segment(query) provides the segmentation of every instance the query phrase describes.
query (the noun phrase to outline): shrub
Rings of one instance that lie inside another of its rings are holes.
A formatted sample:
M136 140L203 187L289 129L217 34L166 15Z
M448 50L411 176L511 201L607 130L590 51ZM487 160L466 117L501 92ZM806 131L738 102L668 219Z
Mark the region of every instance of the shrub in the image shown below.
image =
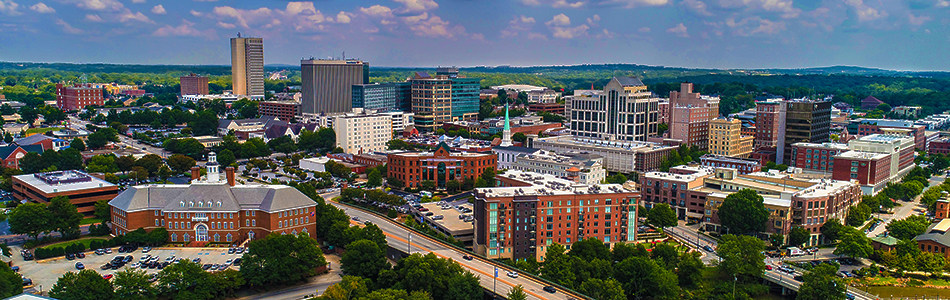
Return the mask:
M392 218L396 218L398 215L396 211L391 209L390 209L387 214L387 217Z

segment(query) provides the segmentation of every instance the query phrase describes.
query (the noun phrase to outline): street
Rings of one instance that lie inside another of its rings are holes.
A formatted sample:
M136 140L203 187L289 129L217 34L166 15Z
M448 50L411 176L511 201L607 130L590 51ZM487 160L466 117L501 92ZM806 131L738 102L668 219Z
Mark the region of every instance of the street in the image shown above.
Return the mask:
M891 221L903 219L913 214L926 214L927 208L921 203L919 201L923 193L931 187L942 184L945 179L945 176L937 175L929 178L929 186L924 188L923 192L911 201L906 202L897 200L901 206L895 208L894 214L872 214L872 216L877 215L883 220L882 224L878 225L875 229L867 234L868 237L874 237L886 231L886 225L890 223Z
M681 240L684 240L689 246L698 250L704 255L700 258L705 265L712 265L720 260L715 251L718 243L713 239L698 233L695 228L689 227L685 225L685 222L681 221L676 227L665 228L665 232ZM709 251L703 247L708 246L714 251Z

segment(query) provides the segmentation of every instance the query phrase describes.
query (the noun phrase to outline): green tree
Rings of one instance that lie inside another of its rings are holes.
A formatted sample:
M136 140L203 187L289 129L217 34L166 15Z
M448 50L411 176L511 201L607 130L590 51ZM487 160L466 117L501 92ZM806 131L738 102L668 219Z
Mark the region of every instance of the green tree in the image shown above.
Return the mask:
M11 232L17 234L26 234L35 240L40 233L52 231L53 225L52 215L44 204L36 203L25 203L19 205L8 214L7 221L10 227Z
M515 286L511 289L509 291L506 298L509 300L525 300L527 299L527 295L524 290L523 286L519 284Z
M180 154L174 154L167 159L167 163L170 168L177 174L181 174L189 172L191 167L195 166L197 164L196 160L188 156ZM220 155L219 160L220 162Z
M741 234L747 234L756 233L766 229L769 213L764 206L764 199L754 191L750 189L743 189L736 193L733 193L727 196L719 208L719 216L722 225L730 229L730 233Z
M603 280L596 278L592 278L583 282L578 289L579 292L596 300L627 300L622 286L616 279L609 279Z
M56 168L63 170L83 170L84 168L83 157L79 149L67 148L59 151L59 162Z
M241 271L245 278L251 286L263 286L295 282L315 274L315 268L326 265L326 261L321 250L315 240L304 234L296 235L280 235L273 233L264 238L252 241L249 246L241 266Z
M809 240L810 236L810 231L800 226L796 226L791 229L789 233L789 245L796 246L800 246Z
M323 300L349 300L360 299L369 294L370 287L372 284L369 279L366 279L356 276L347 275L342 277L341 281L327 288L324 293L320 298Z
M373 188L382 186L382 176L378 169L373 168L369 173L367 177L368 177L367 186Z
M574 243L568 255L576 257L586 261L590 261L596 259L611 260L611 252L610 248L597 238L591 237Z
M173 299L213 299L216 292L216 288L210 274L201 269L201 265L192 262L188 260L184 260L180 262L172 264L166 267L158 273L157 286L161 294L165 295Z
M852 208L848 213L846 219L846 223L851 226L859 226L863 224L870 216L871 212L871 208L869 206L862 202Z
M20 274L14 271L5 263L0 263L0 297L8 298L23 293L22 278Z
M130 155L125 155L127 156L121 156L116 158L115 161L116 167L120 170L118 171L127 172L132 170L132 169L135 165L135 161L136 161L134 157Z
M106 145L110 142L119 142L118 133L115 129L108 127L102 128L89 135L87 138L87 146L92 149L100 149Z
M486 188L487 187L494 187L496 182L495 177L496 173L494 169L495 168L489 167L485 169L484 169L482 173L479 178L480 179L484 180L485 184L487 184Z
M608 183L615 184L622 184L626 182L627 181L627 177L621 173L619 173L612 176L607 177L606 180Z
M870 241L862 232L852 227L845 227L839 231L839 243L833 253L837 255L843 255L851 257L868 257L873 251Z
M346 250L341 259L342 268L345 273L370 279L375 280L380 271L388 270L390 266L386 258L385 250L379 248L375 242L361 239L347 245Z
M890 235L898 239L912 239L919 235L924 233L931 222L926 217L918 215L913 215L903 219L887 223L886 228L890 234Z
M321 128L317 131L318 141L318 150L323 153L327 153L334 149L336 145L336 132L331 128L325 127Z
M614 269L614 278L619 282L623 283L623 287L628 299L639 299L644 298L651 299L678 299L679 287L677 286L678 280L675 274L662 267L654 261L647 258L639 257L630 257L617 264Z
M162 182L163 180L163 182L173 175L171 170L165 165L162 165L159 169L157 173L157 175Z
M115 295L117 300L140 300L155 299L157 295L157 289L149 282L150 276L144 270L128 269L124 269L115 273L113 284L115 288Z
M229 149L225 149L217 153L217 161L223 166L229 166L235 163L236 162L236 158L233 152Z
M527 137L524 133L520 132L516 132L518 133L514 133L511 137L512 140L516 142L520 142L523 143L527 141Z
M101 173L114 173L119 171L116 165L116 159L114 155L103 155L99 154L91 157L86 163L86 169L88 172Z
M435 190L435 182L430 180L424 180L420 183L419 187L423 189L421 190L426 190L431 191Z
M837 267L827 264L822 264L813 268L810 272L804 273L804 278L796 298L798 300L841 300L845 299L845 295L847 284L834 275L837 273Z
M37 173L44 169L48 167L45 162L41 155L35 152L27 152L19 161L19 166L22 171L27 174L32 173Z
M701 261L699 252L684 253L680 258L679 263L676 269L676 273L679 280L679 286L683 288L694 288L699 287L702 281L702 274L705 268L705 264Z
M57 281L49 291L49 295L54 298L64 300L102 300L115 299L114 289L111 283L96 272L92 270L87 269L77 272L67 272L61 277Z
M192 131L195 136L214 135L217 130L218 124L218 116L213 110L208 109L200 112L195 116L194 120L188 124Z
M917 270L929 273L932 275L937 272L941 272L946 264L946 260L944 256L939 253L923 252L913 257L916 257Z
M414 254L399 261L394 270L382 272L376 286L391 287L395 289L419 290L429 292L433 299L479 299L482 295L482 289L477 276L461 267L458 263L451 260L439 258L433 252L424 256L420 254Z
M785 239L785 236L779 233L774 233L769 235L769 241L771 245L773 248L777 248L781 247L784 243Z
M185 155L195 159L200 159L204 152L205 146L201 142L194 138L186 138L182 139L167 139L163 145L165 149L171 152Z
M77 137L72 140L69 147L80 151L84 151L86 150L86 146L82 139L81 139Z
M297 151L297 146L294 141L290 136L285 135L272 139L267 142L268 147L274 151L282 153L291 153Z
M572 269L571 262L572 262L571 258L565 254L566 248L559 244L555 243L547 247L545 254L545 262L542 268L542 277L548 280L559 284L563 286L571 287L575 281L575 275Z
M65 196L57 196L51 199L47 209L50 211L50 219L51 230L59 232L65 237L77 237L80 232L79 227L80 223L83 218L83 214L78 212L78 210L76 206L70 202L69 198Z
M822 225L821 230L822 235L826 237L828 241L832 242L837 240L839 235L838 235L843 225L841 223L838 219L834 218L830 218Z
M4 133L4 137L3 139L5 143L11 143L14 141L14 137L8 132L6 132Z
M764 242L757 238L751 236L727 234L721 237L720 241L716 250L717 255L722 259L719 265L718 269L721 274L728 277L737 276L741 276L747 278L756 278L761 275L765 268L764 260L766 256L762 253L765 249Z
M652 209L647 212L647 221L648 223L661 228L672 227L677 225L676 215L668 204L664 203L659 203L654 205Z
M164 164L164 160L160 156L153 154L148 154L135 161L135 165L144 168L147 172L147 176L155 176L159 168Z

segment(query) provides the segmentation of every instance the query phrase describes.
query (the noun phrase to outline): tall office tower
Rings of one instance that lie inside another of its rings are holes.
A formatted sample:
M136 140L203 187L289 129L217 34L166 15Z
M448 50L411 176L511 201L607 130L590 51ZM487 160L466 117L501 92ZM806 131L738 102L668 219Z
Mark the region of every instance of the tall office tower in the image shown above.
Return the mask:
M352 107L381 111L402 111L406 112L411 111L411 82L405 82L377 83L352 85Z
M787 109L785 125L784 151L776 155L783 155L783 162L787 162L791 161L792 149L791 145L800 142L819 143L828 142L830 138L831 102L827 100L815 100L800 99L787 101Z
M639 79L631 77L615 77L605 86L603 91L597 90L576 90L567 107L571 108L565 113L570 117L572 135L608 140L629 141L646 141L647 137L656 135L658 124L658 111L659 99L652 97L652 93L647 91L647 87Z
M199 76L193 73L189 75L180 77L180 95L205 95L209 94L209 78L205 76Z
M264 67L263 44L262 38L242 37L238 33L238 37L230 39L231 45L232 89L233 94L247 96L252 99L263 99L265 94L264 89Z
M352 91L353 85L361 85L369 82L369 63L358 60L325 60L312 58L301 60L302 97L301 102L301 114L341 113L353 111L353 96Z
M683 144L690 145L694 145L701 149L707 149L708 145L708 141L709 121L719 116L719 97L704 96L693 92L693 84L688 82L683 82L679 92L671 91L669 101L669 126L671 138L681 140Z
M416 72L411 80L411 101L417 130L427 132L433 132L441 127L443 123L451 121L473 121L477 119L479 98L480 78L468 78L458 75L457 69L451 68L439 68L435 77L425 72Z

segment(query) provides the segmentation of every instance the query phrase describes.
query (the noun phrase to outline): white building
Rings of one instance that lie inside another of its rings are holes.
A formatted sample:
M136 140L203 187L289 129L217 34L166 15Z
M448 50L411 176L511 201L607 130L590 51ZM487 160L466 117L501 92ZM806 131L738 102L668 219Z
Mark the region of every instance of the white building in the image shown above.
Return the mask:
M239 100L239 99L248 98L248 97L242 95L226 94L218 95L216 94L211 95L181 95L179 102L183 103L186 102L192 102L196 103L203 100L212 101L217 100L221 100L227 105L229 105Z
M903 135L883 134L873 134L855 140L851 140L848 144L848 148L853 151L881 153L890 155L890 170L891 180L899 179L913 168L913 155L915 146L915 142L913 137ZM885 128L885 132L890 131Z
M393 138L393 132L392 115L380 114L370 111L364 111L361 109L354 109L354 113L341 114L334 117L332 126L336 134L336 142L337 146L343 149L345 153L354 154L368 152L384 151L387 147L386 143Z
M592 185L601 183L606 177L606 173L602 163L604 157L594 154L583 154L575 152L565 153L564 155L560 155L551 151L540 150L532 154L525 153L518 155L512 165L511 169L537 173L554 175L561 178L565 178L578 183Z
M558 100L556 99L561 96L561 93L555 91L550 89L546 89L541 91L534 90L534 91L527 92L527 99L529 103L554 103Z
M327 172L325 168L326 163L332 160L328 157L319 157L300 159L298 167L304 170L315 172Z
M387 115L391 117L392 121L392 127L394 131L399 132L403 132L406 127L414 124L414 114L410 112L394 111L380 113L380 115Z
M491 89L498 90L509 90L519 92L543 91L547 88L538 86L527 85L509 84L511 85L492 86Z

